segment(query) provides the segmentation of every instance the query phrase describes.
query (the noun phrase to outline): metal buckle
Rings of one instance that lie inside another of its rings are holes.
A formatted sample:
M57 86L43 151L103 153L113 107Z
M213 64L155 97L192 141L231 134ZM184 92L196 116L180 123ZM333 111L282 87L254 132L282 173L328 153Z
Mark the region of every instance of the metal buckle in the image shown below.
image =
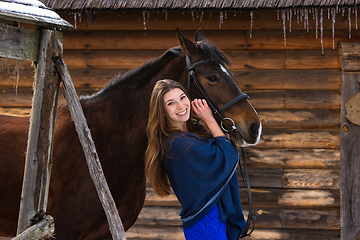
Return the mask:
M221 121L220 125L223 130L224 131L228 133L229 133L237 129L234 122L231 118L225 118ZM223 123L225 120L229 120L233 123L232 124L231 130L226 129L223 125Z

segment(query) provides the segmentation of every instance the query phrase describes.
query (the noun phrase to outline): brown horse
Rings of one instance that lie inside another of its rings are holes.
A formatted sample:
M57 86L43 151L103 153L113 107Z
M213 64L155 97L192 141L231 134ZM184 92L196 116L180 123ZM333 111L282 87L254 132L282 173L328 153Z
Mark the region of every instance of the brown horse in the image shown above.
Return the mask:
M205 59L210 59L203 64L195 68L195 72L205 89L216 104L221 107L235 97L242 93L234 81L233 76L225 67L229 62L225 55L207 40L200 29L196 35L196 44L189 40L178 31L180 46L168 50L160 57L110 82L99 92L89 97L81 97L81 103L99 155L105 176L119 211L125 229L129 229L136 220L144 202L146 184L144 170L144 161L143 157L147 144L146 129L150 96L155 82L160 79L170 78L179 81L183 86L187 84L188 75L184 55L188 55L192 63ZM111 239L107 221L88 171L84 155L66 104L58 106L55 134L52 172L47 213L55 218L55 238L60 239ZM29 118L7 116L1 115L0 123L0 236L15 236L18 216L29 122ZM235 104L226 111L224 117L232 117L240 131L243 139L239 139L239 143L252 144L257 144L261 133L261 125L258 115L246 98ZM201 97L199 92L195 89L191 91L191 97Z

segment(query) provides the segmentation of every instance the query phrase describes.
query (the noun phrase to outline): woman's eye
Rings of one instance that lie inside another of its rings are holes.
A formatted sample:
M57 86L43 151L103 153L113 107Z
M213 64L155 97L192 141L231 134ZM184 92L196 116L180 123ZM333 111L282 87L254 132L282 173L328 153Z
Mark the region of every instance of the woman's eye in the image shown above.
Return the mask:
M220 78L218 76L214 75L213 76L207 77L207 79L209 82L213 82L213 83L221 81L220 80Z
M186 98L186 96L181 96L180 100L181 99L182 100Z

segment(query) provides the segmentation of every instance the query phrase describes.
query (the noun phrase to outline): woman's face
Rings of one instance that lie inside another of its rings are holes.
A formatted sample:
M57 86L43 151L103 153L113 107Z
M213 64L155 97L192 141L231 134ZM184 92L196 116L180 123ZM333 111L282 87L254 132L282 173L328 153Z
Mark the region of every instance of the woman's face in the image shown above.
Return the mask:
M179 88L175 88L164 94L164 100L165 108L168 114L170 122L171 123L173 127L177 128L182 131L187 131L186 122L189 120L190 116L190 105L191 107L190 101L184 92Z

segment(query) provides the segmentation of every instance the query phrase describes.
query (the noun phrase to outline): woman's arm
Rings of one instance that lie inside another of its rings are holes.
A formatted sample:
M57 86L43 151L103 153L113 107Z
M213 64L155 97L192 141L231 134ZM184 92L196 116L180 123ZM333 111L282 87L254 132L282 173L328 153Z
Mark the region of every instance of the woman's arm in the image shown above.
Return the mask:
M225 135L218 124L213 115L212 112L205 99L194 99L191 103L195 114L198 118L205 122L213 137L225 136Z

